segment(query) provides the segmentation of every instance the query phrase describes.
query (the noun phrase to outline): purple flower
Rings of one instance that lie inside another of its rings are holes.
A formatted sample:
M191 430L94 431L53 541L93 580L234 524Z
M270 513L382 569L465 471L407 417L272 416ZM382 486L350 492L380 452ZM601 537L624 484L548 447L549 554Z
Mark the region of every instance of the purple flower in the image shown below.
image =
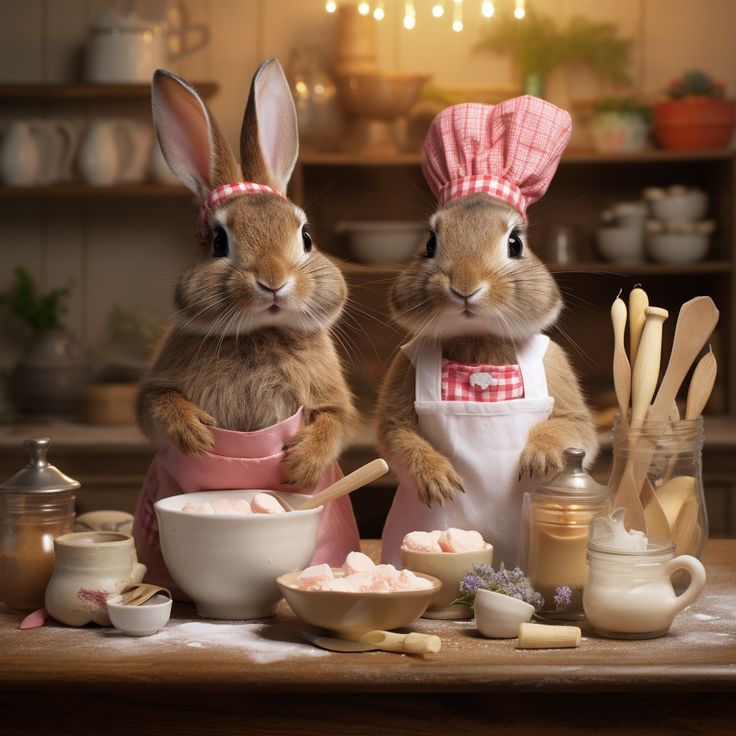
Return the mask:
M573 591L571 587L567 585L557 586L553 600L558 610L563 609L570 605L573 593Z
M483 580L479 577L471 573L467 573L461 582L459 588L460 593L467 596L474 596L478 589L483 587Z

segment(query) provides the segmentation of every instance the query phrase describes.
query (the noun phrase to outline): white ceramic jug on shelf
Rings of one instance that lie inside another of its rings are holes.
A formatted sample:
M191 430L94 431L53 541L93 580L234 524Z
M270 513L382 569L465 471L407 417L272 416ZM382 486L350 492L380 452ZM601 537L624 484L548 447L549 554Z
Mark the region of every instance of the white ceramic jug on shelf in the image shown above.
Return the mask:
M46 185L61 181L69 181L72 177L72 166L78 139L78 133L74 125L67 121L61 120L32 120L31 125L31 132L36 142L40 160L38 174L34 183L42 185Z
M3 183L10 186L30 186L36 183L40 170L41 158L37 142L32 131L31 122L18 120L12 123L7 130L0 146L0 173Z
M146 179L153 138L153 131L151 126L137 120L118 120L116 124L122 128L121 135L127 137L126 149L129 155L121 155L120 167L118 181L122 183L140 182Z

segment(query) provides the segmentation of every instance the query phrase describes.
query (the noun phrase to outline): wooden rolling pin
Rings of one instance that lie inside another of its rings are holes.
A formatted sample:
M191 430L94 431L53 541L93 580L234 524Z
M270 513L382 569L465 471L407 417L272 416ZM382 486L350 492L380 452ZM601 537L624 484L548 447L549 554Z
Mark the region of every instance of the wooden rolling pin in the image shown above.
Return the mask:
M581 628L574 626L546 625L531 623L523 623L519 626L517 649L575 648L581 644Z
M372 645L381 650L411 654L426 654L439 652L441 647L441 640L439 636L412 632L407 635L389 631L375 630L367 632L360 637L360 642Z
M642 422L645 418L658 382L661 358L662 334L663 323L668 317L667 310L655 307L646 307L644 311L645 320L632 377L632 409L631 413L632 427L634 422Z

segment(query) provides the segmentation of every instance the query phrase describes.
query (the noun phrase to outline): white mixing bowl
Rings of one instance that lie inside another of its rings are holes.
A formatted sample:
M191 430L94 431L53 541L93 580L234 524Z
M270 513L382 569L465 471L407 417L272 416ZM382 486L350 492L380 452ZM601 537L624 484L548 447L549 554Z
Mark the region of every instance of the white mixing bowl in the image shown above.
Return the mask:
M260 490L214 490L178 495L158 501L154 506L158 521L163 558L174 581L195 603L201 617L232 620L261 618L274 615L281 596L275 579L285 573L306 567L314 554L322 508L274 514L198 514L181 511L182 507L189 503L200 504L224 496L230 499L252 499ZM290 493L283 496L293 507L308 497Z

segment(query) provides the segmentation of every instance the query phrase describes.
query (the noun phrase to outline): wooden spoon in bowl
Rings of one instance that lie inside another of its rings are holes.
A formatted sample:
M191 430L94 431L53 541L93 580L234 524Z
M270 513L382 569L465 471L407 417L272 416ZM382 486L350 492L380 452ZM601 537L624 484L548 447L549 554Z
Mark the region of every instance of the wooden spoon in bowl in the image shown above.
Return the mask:
M264 492L275 497L286 511L303 510L312 509L348 494L382 476L388 472L389 468L384 459L378 458L357 469L306 500L294 509L278 494L268 491Z

